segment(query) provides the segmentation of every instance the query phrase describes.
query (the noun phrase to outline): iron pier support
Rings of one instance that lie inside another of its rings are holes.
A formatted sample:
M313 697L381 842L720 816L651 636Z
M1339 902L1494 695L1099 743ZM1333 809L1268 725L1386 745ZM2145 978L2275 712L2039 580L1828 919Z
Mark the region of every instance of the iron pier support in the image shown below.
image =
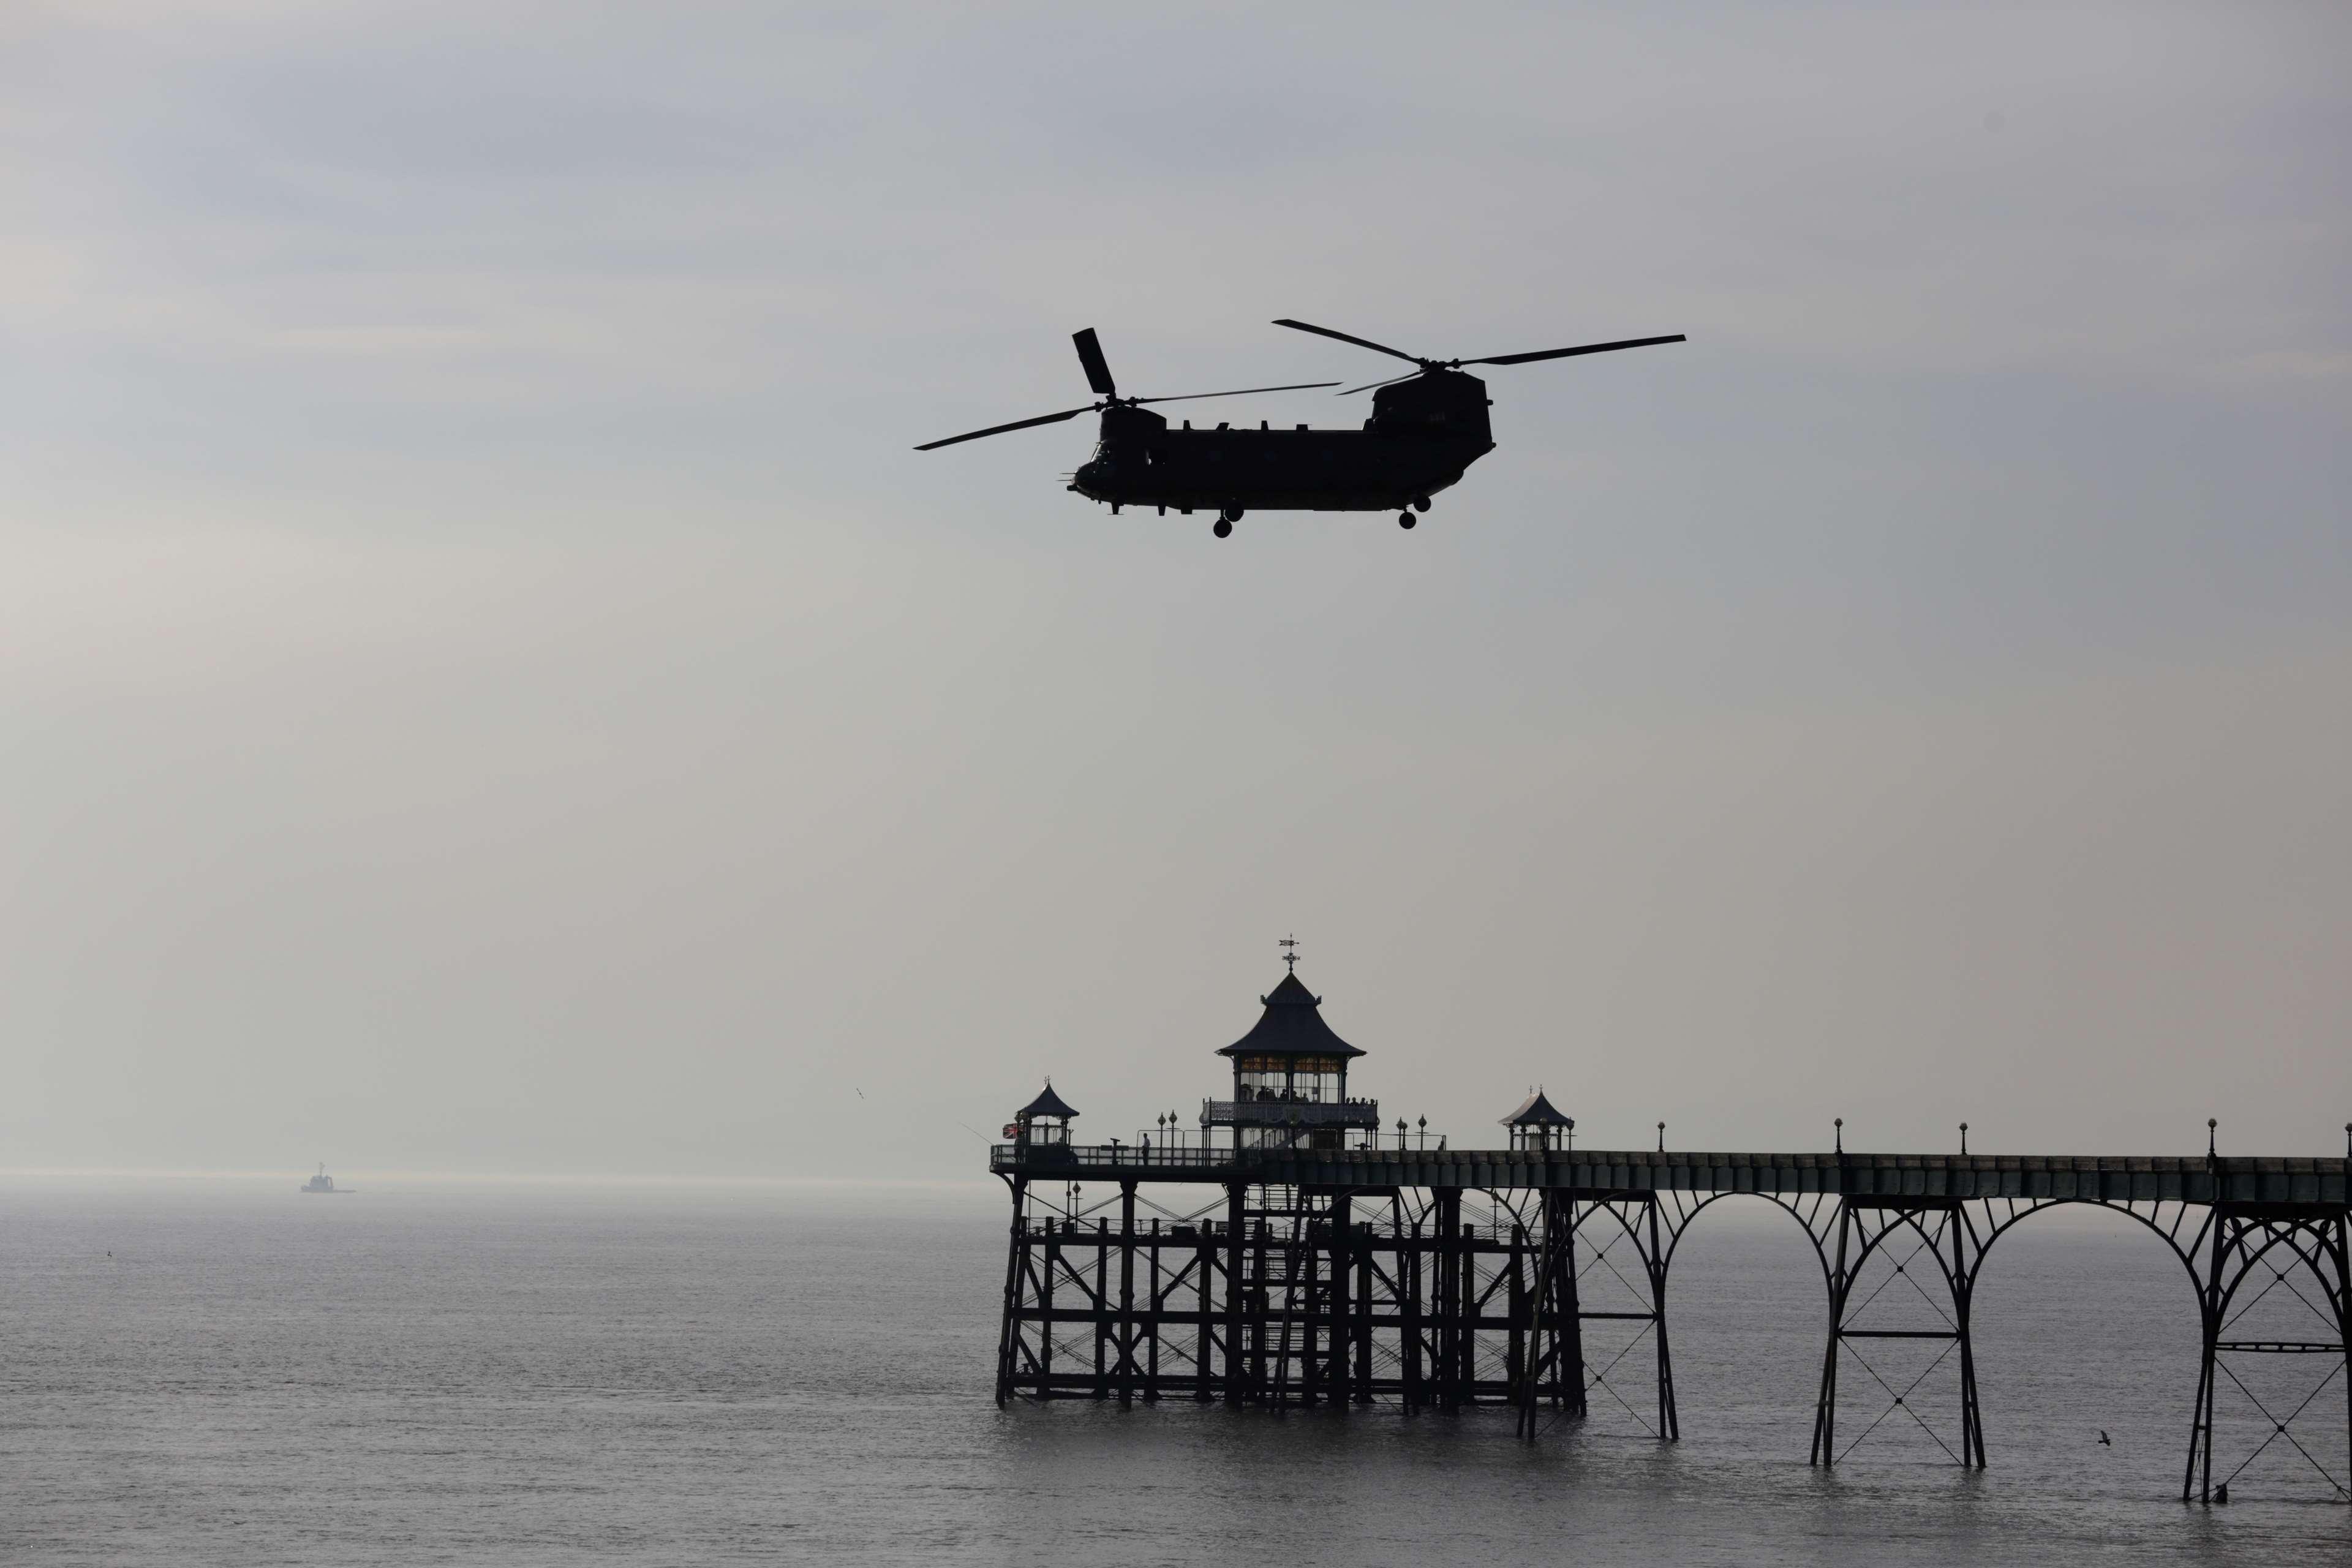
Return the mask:
M1852 1341L1941 1341L1958 1355L1962 1447L1951 1456L1963 1466L1980 1469L1986 1463L1969 1325L1973 1281L1983 1253L1963 1204L1953 1199L1873 1202L1841 1198L1836 1203L1836 1251L1828 1274L1828 1330L1810 1462L1825 1468L1837 1464L1836 1426L1840 1368ZM1858 1327L1854 1320L1880 1297L1884 1287L1857 1304L1852 1297L1865 1267L1886 1247L1907 1247L1899 1261L1889 1260L1894 1276L1909 1275L1922 1257L1931 1261L1952 1305L1948 1314L1922 1286L1918 1292L1938 1317L1936 1327ZM1889 1412L1907 1405L1918 1380L1894 1394ZM1934 1437L1934 1430L1912 1410L1913 1416Z
M2200 1363L2181 1500L2226 1501L2227 1486L2273 1441L2284 1436L2298 1449L2289 1426L2340 1371L2345 1379L2347 1480L2352 1480L2352 1242L2344 1208L2287 1204L2217 1205L2200 1276ZM2317 1287L2327 1310L2305 1298L2304 1303L2334 1330L2334 1340L2223 1337L2270 1292L2264 1286L2242 1304L2240 1290L2261 1272L2273 1273L2274 1286L2295 1277ZM2226 1356L2326 1355L2337 1364L2301 1404L2284 1416L2267 1408L2222 1358ZM2225 1376L2271 1422L2272 1433L2217 1484L2214 1477L2217 1397ZM2352 1489L2306 1451L2304 1456L2342 1500L2352 1500Z
M1027 1179L1016 1174L1008 1179L1013 1203L998 1352L995 1401L1001 1409L1012 1396L1022 1302L1023 1273L1029 1258L1024 1235Z
M1236 1182L1226 1184L1225 1258L1225 1324L1223 1391L1227 1405L1238 1405L1244 1399L1244 1184Z

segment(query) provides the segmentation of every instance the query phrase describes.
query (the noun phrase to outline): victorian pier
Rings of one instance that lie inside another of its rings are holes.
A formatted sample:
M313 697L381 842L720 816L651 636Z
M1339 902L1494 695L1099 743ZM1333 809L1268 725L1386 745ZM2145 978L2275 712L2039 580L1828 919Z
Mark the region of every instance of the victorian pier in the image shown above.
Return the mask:
M2187 1271L2202 1331L2193 1396L2184 1401L2183 1500L2221 1501L2249 1456L2216 1448L2216 1401L2253 1400L2264 1449L2284 1443L2308 1459L2319 1495L2352 1499L2352 1298L2345 1159L2221 1156L2173 1156L1868 1153L1835 1147L1821 1152L1702 1152L1655 1149L1578 1149L1573 1121L1538 1091L1503 1119L1504 1146L1460 1150L1349 1092L1349 1064L1364 1054L1332 1031L1292 960L1253 1029L1219 1053L1231 1064L1230 1098L1205 1100L1196 1128L1167 1113L1130 1140L1077 1141L1077 1111L1050 1084L1009 1123L990 1161L1013 1199L995 1383L997 1399L1198 1400L1252 1405L1399 1405L1410 1411L1507 1405L1528 1440L1609 1398L1665 1442L1680 1436L1667 1310L1670 1266L1684 1233L1701 1210L1734 1195L1779 1205L1801 1225L1820 1264L1827 1306L1810 1458L1833 1466L1899 1410L1964 1467L1987 1464L1970 1301L1988 1250L2026 1217L2060 1205L2095 1205L2128 1215L2163 1240ZM1895 1342L1957 1370L1957 1396L1935 1410L1877 1369ZM2314 1385L2299 1405L2265 1404L2241 1374L2250 1363L2290 1357ZM1889 1315L1885 1290L1899 1276L1910 1312ZM2274 1315L2291 1297L2309 1311Z

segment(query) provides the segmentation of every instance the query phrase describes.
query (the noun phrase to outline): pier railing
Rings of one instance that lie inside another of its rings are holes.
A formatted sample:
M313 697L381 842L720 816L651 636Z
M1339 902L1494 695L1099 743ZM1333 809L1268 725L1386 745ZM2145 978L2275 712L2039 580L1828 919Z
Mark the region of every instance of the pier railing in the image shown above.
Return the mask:
M1220 1148L1032 1143L992 1145L991 1167L995 1173L1099 1179L1220 1180L1241 1174L1250 1181L1335 1186L1526 1187L1598 1192L1735 1192L1892 1198L1985 1198L2345 1204L2347 1160L2335 1157L2045 1155L1398 1149Z
M1164 1145L1082 1145L1034 1142L1026 1145L1000 1143L991 1146L992 1172L1049 1173L1064 1169L1119 1170L1139 1172L1223 1170L1235 1164L1235 1150Z

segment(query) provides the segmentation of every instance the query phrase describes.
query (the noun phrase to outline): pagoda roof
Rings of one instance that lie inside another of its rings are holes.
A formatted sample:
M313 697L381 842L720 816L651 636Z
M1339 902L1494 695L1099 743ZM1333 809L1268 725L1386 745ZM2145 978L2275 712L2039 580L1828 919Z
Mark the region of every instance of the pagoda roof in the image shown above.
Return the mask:
M1080 1113L1060 1098L1048 1079L1044 1089L1031 1102L1014 1114L1015 1121L1024 1121L1039 1117L1049 1117L1063 1120L1073 1119Z
M1573 1121L1557 1110L1538 1088L1507 1116L1500 1120L1500 1124L1507 1126L1550 1126L1573 1127Z
M1320 998L1312 994L1292 972L1271 993L1260 998L1265 1010L1255 1026L1243 1037L1217 1053L1228 1057L1246 1055L1359 1057L1366 1053L1339 1037L1319 1016Z

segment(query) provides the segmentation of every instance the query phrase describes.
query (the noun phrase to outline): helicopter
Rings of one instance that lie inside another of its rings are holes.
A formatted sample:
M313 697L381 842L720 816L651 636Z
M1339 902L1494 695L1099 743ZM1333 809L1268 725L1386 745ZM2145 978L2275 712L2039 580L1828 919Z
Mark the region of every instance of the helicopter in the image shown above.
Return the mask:
M1484 381L1461 370L1464 365L1508 365L1687 341L1680 333L1474 359L1432 360L1335 330L1286 318L1273 324L1354 344L1416 365L1402 375L1347 389L1340 396L1372 391L1372 412L1360 429L1275 429L1263 420L1257 429L1171 427L1165 416L1146 410L1143 405L1339 385L1332 381L1169 397L1120 397L1094 328L1073 334L1077 354L1097 403L925 443L919 452L1099 412L1100 437L1093 457L1075 472L1068 490L1111 506L1148 505L1190 516L1197 508L1217 511L1213 533L1222 540L1249 509L1381 511L1395 508L1399 527L1411 531L1434 494L1460 481L1468 465L1495 448L1486 410L1491 405Z

